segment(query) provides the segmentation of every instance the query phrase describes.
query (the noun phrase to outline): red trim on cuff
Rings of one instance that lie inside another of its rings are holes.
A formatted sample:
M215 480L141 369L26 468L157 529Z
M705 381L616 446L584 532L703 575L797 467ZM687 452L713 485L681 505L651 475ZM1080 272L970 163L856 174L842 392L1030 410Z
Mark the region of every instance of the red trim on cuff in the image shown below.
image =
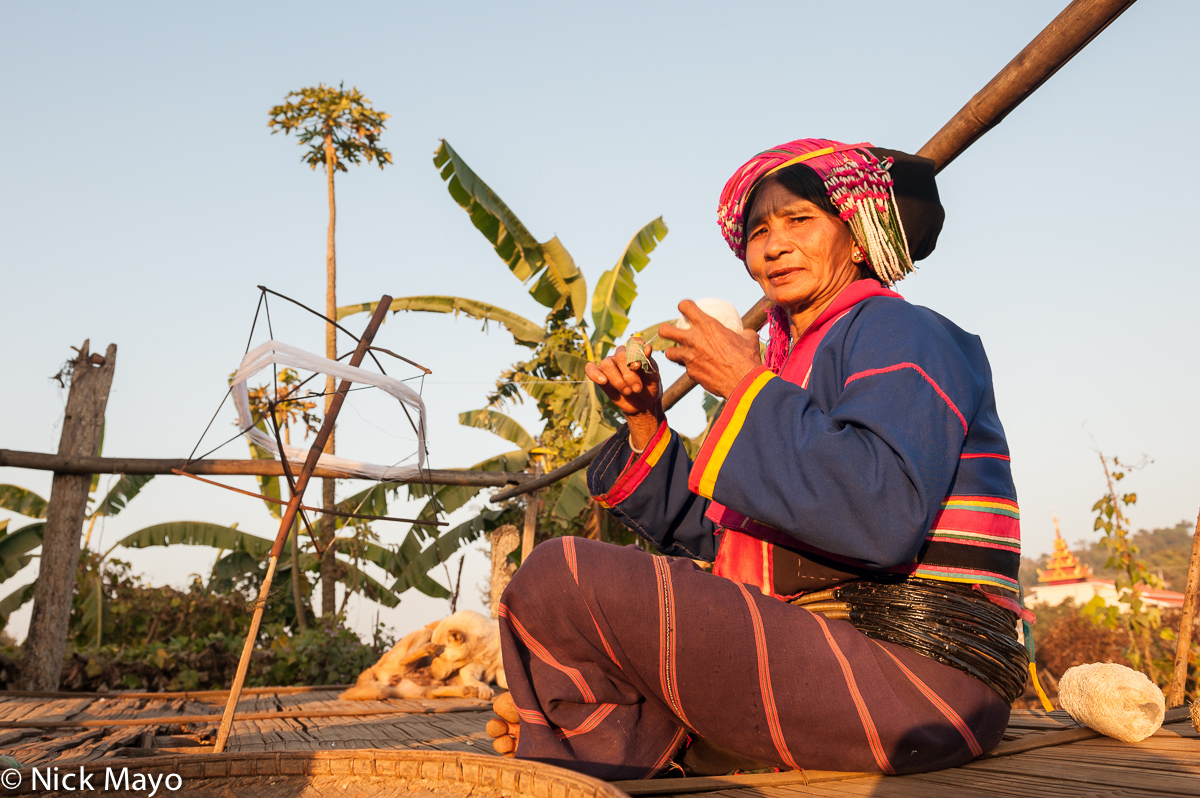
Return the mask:
M614 506L627 498L636 490L658 461L670 440L671 434L667 421L664 419L640 456L635 454L609 490L605 493L594 497L605 509Z

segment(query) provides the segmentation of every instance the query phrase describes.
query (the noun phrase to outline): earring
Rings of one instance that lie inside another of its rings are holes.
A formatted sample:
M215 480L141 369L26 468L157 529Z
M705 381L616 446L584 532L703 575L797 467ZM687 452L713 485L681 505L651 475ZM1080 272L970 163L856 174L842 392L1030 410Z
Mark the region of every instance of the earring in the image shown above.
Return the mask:
M852 260L857 263L863 262L864 256L861 250L856 247L852 254Z

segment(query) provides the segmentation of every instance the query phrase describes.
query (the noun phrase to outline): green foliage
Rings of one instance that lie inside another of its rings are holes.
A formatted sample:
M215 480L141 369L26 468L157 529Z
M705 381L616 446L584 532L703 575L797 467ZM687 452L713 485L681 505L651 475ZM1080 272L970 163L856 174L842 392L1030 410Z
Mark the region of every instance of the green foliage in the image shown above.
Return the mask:
M7 521L0 522L0 533L4 533L0 538L0 582L6 581L31 562L33 550L41 546L45 528L45 521L27 525L11 533L7 533Z
M461 159L444 139L435 153L433 160L455 201L466 210L473 224L493 246L497 254L519 280L527 282L548 266L542 247L524 225L500 199Z
M647 225L633 237L616 266L601 275L592 299L593 332L591 338L591 345L597 357L604 358L615 345L628 325L628 315L636 295L635 275L649 263L649 255L667 234L667 228L660 217Z
M1108 552L1106 567L1115 571L1115 584L1119 603L1125 605L1126 611L1106 605L1097 597L1084 606L1083 613L1110 628L1126 627L1132 640L1126 655L1132 666L1142 671L1154 681L1160 681L1160 668L1152 652L1152 642L1159 634L1162 623L1161 609L1142 602L1142 588L1161 588L1161 581L1138 556L1138 546L1132 542L1126 511L1138 501L1136 493L1118 493L1114 487L1141 465L1121 464L1116 456L1110 463L1101 453L1100 457L1106 479L1107 491L1091 508L1096 514L1094 530L1103 532L1101 544Z
M347 163L357 164L364 158L369 162L375 161L381 169L392 162L392 154L377 143L390 115L371 109L369 100L356 88L346 91L343 83L336 89L319 84L288 93L283 104L272 107L268 124L273 134L281 131L286 135L296 131L300 144L308 146L301 160L313 169L320 165L345 172Z
M457 315L462 314L485 322L492 321L498 322L512 334L516 342L532 348L542 341L545 333L540 326L524 317L488 303L452 296L427 295L419 296L401 297L393 300L389 308L393 313L403 311L444 313ZM378 301L338 307L337 312L338 319L361 312L373 313Z
M591 298L591 328L585 314L588 298L587 281L558 237L540 243L517 216L444 139L432 159L449 191L508 268L526 286L533 299L551 310L541 327L512 312L484 303L457 297L404 297L393 301L392 309L464 314L478 319L498 321L513 333L516 342L534 349L530 357L503 371L484 408L461 415L460 423L492 431L521 448L471 467L483 470L521 470L536 461L543 472L560 466L612 435L621 420L598 388L585 377L584 366L608 355L627 330L632 304L637 295L636 278L669 230L660 216L636 232L612 268L602 273ZM540 491L539 537L573 534L630 543L636 538L599 509L587 493L585 475L580 473ZM444 487L433 491L417 484L409 487L410 496L430 498L419 516L425 520L462 507L480 492L476 488ZM526 396L536 403L543 431L535 437L500 412L506 403L523 401ZM498 511L506 520L519 521L521 499ZM338 308L339 317L375 308L371 302ZM492 528L486 511L470 523Z
M122 475L116 484L108 492L92 512L90 517L106 516L111 517L120 513L132 499L136 497L149 482L154 479L154 475Z
M43 498L32 492L18 486L6 484L0 484L0 508L32 518L43 520L46 516L47 503Z
M242 532L236 528L236 524L225 526L206 522L182 521L157 524L134 532L119 541L118 545L128 548L143 548L153 546L184 545L197 545L247 553L257 557L266 556L272 545L272 541Z

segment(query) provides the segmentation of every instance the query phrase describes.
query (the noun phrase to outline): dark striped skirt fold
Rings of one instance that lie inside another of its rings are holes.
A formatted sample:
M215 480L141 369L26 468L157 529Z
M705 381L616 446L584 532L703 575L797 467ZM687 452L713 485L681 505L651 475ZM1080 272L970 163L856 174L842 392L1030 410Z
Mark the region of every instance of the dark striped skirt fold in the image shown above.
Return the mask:
M983 683L959 671L892 644L869 639L846 621L830 620L700 569L691 561L650 555L638 549L564 536L541 544L521 567L501 599L500 620L505 670L522 722L517 756L566 767L605 779L644 778L661 771L690 732L740 754L782 768L907 773L957 766L998 744L1009 717L1009 704Z

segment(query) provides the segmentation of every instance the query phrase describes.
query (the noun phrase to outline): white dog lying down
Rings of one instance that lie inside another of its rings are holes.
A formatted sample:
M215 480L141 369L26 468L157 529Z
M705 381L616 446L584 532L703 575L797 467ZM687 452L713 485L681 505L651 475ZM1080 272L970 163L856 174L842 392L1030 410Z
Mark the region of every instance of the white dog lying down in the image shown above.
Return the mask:
M498 623L474 611L464 610L406 635L375 664L360 674L355 686L339 695L344 700L381 700L391 698L492 697L494 692L488 683L495 683L507 690L501 655Z

